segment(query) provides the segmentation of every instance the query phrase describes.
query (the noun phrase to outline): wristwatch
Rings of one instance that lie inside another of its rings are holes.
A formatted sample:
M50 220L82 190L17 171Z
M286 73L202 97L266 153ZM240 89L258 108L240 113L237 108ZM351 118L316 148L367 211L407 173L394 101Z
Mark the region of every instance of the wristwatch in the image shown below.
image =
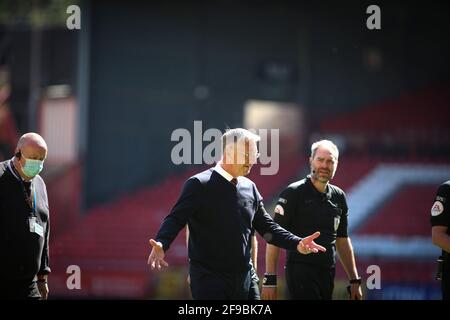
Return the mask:
M358 277L360 278L351 279L349 282L351 284L356 284L354 283L361 284L362 282L362 278Z

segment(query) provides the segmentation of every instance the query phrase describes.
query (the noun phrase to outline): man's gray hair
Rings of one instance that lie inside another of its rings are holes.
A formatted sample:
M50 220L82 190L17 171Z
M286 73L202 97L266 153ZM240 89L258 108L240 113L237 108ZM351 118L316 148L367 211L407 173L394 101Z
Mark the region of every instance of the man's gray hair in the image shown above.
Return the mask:
M319 140L321 141L314 142L311 147L311 156L313 159L315 155L318 148L322 146L329 149L335 157L337 161L339 157L339 152L338 148L332 141L328 140Z
M259 142L261 138L260 137L260 136L246 129L240 128L236 128L232 129L228 129L222 136L222 150L225 151L226 146L230 144L234 144L241 141L250 141Z

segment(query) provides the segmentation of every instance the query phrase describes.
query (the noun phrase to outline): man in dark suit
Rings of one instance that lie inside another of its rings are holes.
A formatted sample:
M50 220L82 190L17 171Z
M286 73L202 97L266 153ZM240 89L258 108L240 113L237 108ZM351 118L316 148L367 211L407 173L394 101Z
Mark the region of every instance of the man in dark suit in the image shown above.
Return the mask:
M246 177L258 157L257 143L261 137L247 130L239 128L229 130L222 136L223 156L215 167L200 173L188 179L177 202L162 224L155 240L150 238L152 250L148 259L148 263L154 271L168 265L164 259L165 252L187 222L190 231L189 244L189 268L191 293L194 299L247 299L252 279L251 264L251 236L253 227L268 243L287 249L297 250L304 255L327 250L313 241L321 234L315 233L302 239L287 231L274 222L263 206L262 198L253 182Z

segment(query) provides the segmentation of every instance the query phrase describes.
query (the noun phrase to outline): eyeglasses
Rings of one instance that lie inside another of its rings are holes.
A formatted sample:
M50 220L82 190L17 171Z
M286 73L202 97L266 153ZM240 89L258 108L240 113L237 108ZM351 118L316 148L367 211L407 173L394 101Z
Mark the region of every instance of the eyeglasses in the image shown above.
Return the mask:
M250 157L250 153L247 153L243 152L243 153L247 159L248 158ZM255 159L258 159L260 157L260 153L256 153L255 155Z

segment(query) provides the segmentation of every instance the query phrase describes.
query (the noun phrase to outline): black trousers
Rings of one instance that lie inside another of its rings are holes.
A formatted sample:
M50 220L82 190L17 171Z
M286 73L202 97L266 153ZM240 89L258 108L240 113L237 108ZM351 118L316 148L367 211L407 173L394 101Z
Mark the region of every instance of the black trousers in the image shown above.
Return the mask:
M2 282L2 288L0 291L0 299L22 300L29 299L40 299L41 297L36 281L37 280L5 280L0 281Z
M334 287L335 267L327 268L318 266L299 263L288 263L286 267L286 280L290 298L294 300L331 300Z
M259 278L256 272L252 266L251 273L252 279L250 284L248 300L261 300L260 294L259 283Z
M442 277L441 283L442 291L442 299L445 300L450 301L450 257L448 254L445 260L444 258Z
M194 300L248 300L249 298L250 287L252 282L252 274L251 270L241 273L228 273L218 272L196 265L190 264L190 283L191 293Z

